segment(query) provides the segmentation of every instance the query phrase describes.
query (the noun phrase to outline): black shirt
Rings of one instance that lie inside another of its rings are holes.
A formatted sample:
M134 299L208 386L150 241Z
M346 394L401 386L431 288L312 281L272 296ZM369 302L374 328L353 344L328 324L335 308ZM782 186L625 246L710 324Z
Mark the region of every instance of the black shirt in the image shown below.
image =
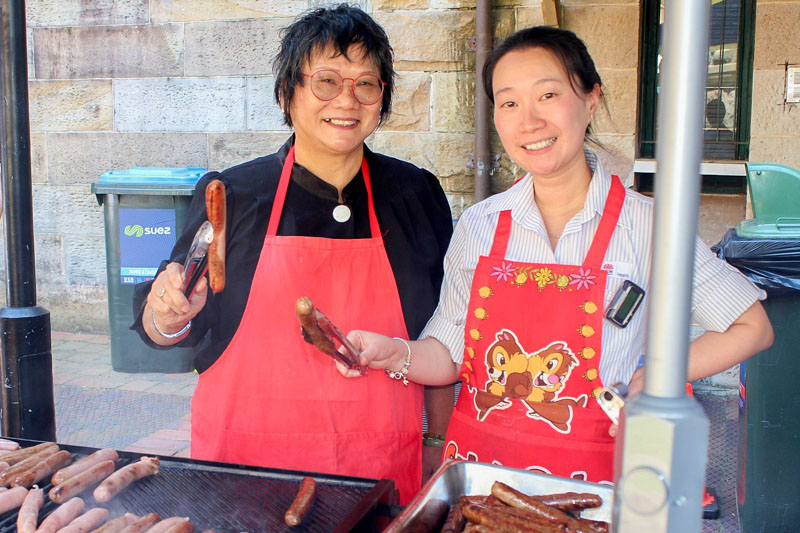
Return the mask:
M283 164L293 141L291 137L277 153L255 159L223 171L207 173L197 184L183 231L171 254L170 261L182 263L196 231L206 219L205 188L210 180L219 179L225 184L227 201L226 284L224 291L215 295L209 291L206 306L193 320L190 332L177 346L196 346L195 367L201 372L210 367L224 351L239 326L266 233L269 217ZM417 338L436 306L443 274L442 261L453 230L451 213L442 188L434 175L409 163L371 152L365 145L364 154L369 166L375 209L389 260L396 281L407 330L412 339ZM333 220L332 212L338 203L338 190L295 162L277 234L331 238L354 239L370 237L366 189L361 172L342 190L342 200L353 210L350 219L343 223ZM133 302L135 321L130 329L136 330L149 346L161 348L150 340L142 327L142 313L152 281L136 285ZM158 272L167 266L164 260Z

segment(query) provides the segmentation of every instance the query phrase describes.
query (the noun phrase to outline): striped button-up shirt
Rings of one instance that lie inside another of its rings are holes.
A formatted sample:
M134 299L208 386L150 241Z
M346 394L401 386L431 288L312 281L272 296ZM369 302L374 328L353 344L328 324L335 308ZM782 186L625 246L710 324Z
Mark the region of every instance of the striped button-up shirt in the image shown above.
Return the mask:
M437 308L419 338L435 337L448 348L454 362L461 363L464 350L464 330L472 280L479 257L489 255L500 211L510 210L513 220L506 256L510 261L520 262L580 265L588 252L604 209L611 179L594 152L586 150L587 161L593 174L583 209L569 220L555 249L551 248L544 223L535 202L532 178L529 174L509 189L467 209L459 220L445 258L445 275ZM625 202L605 256L604 269L608 271L605 299L606 308L624 280L629 279L647 291L644 302L625 329L604 320L600 374L603 383L628 382L646 348L647 308L652 258L653 200L627 188ZM756 301L766 296L734 267L716 257L698 237L695 246L693 288L691 310L693 322L706 330L723 332ZM539 310L533 308L525 311L535 315ZM521 310L525 302L519 302Z

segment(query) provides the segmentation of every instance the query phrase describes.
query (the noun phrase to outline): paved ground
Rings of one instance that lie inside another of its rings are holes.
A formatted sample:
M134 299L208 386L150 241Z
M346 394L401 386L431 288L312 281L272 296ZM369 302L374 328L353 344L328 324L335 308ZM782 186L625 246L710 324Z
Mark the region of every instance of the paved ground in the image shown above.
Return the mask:
M62 333L53 332L52 337L53 367L57 425L57 440L62 443L95 447L110 447L115 449L168 456L188 456L190 433L190 399L198 379L197 373L172 374L154 373L129 374L112 371L109 336ZM694 391L708 414L711 424L706 484L716 490L720 501L721 514L719 520L704 520L702 533L739 533L736 511L735 488L737 457L738 406L736 394L702 386Z
M63 443L163 455L189 456L190 420L190 399L198 378L196 373L169 374L157 373L124 373L112 371L109 336L75 334L52 332L52 339L54 391L56 411L57 440Z

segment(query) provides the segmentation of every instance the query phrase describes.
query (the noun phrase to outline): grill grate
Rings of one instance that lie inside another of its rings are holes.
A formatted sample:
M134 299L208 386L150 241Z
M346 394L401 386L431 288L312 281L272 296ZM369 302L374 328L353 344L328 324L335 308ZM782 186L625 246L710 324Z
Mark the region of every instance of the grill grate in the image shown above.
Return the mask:
M161 464L159 474L135 482L109 502L102 504L96 503L88 490L78 496L85 500L87 510L99 506L110 510L109 520L128 512L141 515L157 511L163 519L174 516L188 516L198 532L211 528L218 533L252 531L320 533L349 531L379 503L388 503L393 489L392 482L313 473L317 486L317 496L308 516L300 526L290 527L283 522L283 515L293 500L305 473L165 457L159 457ZM16 510L0 516L0 533L16 531ZM141 454L120 452L117 468L139 459ZM88 448L60 446L74 453L76 460L94 451ZM45 504L40 514L40 521L57 507L45 496ZM49 483L44 486L46 493L52 487Z

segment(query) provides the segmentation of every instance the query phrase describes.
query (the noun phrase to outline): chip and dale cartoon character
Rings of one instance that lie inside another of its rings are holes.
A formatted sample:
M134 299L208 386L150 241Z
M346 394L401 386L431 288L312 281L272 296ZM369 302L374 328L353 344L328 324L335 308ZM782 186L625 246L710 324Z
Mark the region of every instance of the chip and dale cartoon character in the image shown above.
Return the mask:
M511 400L519 399L528 407L528 417L544 420L560 432L569 433L573 406L586 406L587 398L585 394L577 398L559 397L574 366L578 365L578 360L565 342L557 341L534 353L526 354L513 332L504 329L496 334L496 341L488 348L486 356L486 364L489 379L486 383L485 391L477 391L475 397L475 405L478 410L478 420L483 420L493 409L506 409L512 405Z

